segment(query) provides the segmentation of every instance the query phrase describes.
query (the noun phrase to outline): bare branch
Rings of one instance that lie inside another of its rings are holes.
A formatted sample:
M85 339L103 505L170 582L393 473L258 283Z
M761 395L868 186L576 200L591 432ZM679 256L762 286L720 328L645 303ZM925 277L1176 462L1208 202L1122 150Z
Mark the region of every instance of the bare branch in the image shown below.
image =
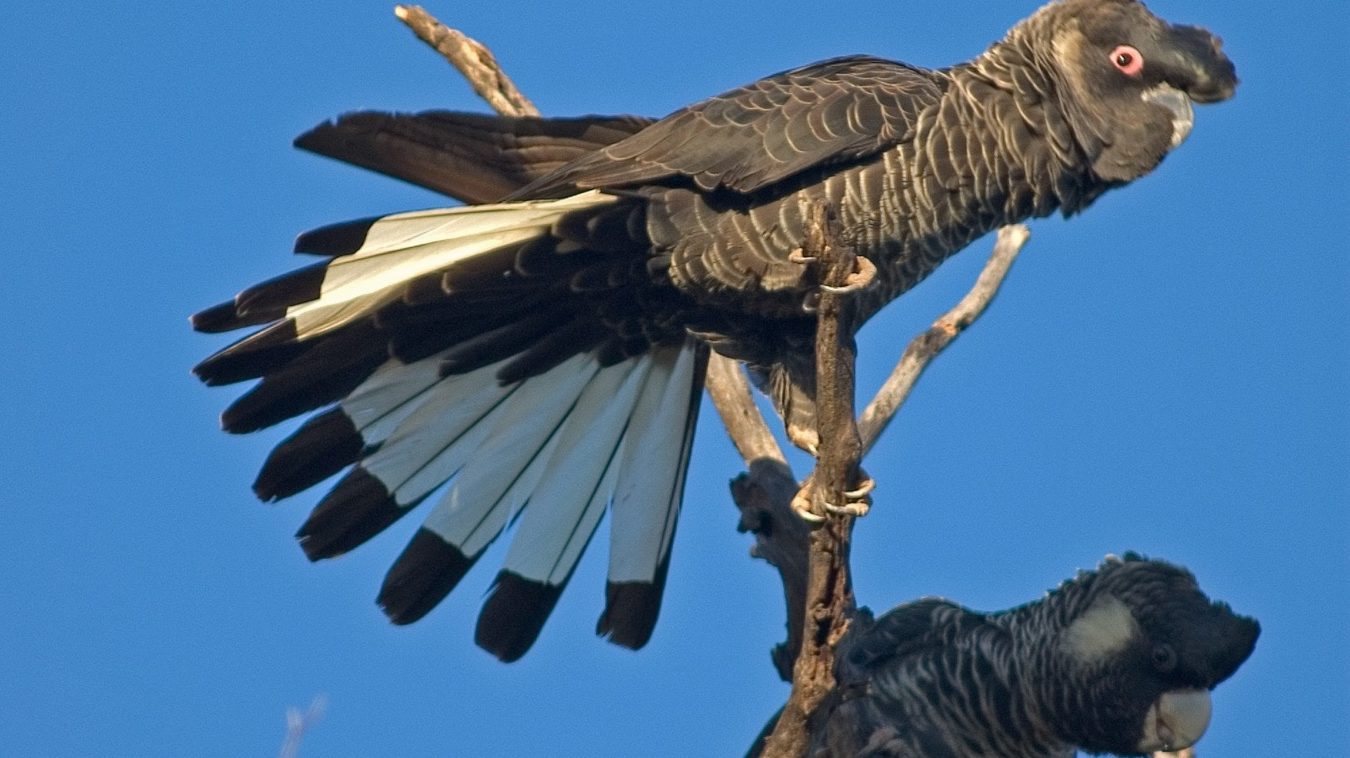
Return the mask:
M895 369L855 426L841 421L852 418L853 357L852 325L838 322L838 296L825 289L822 294L817 348L818 374L817 408L822 459L803 488L812 491L813 509L824 502L842 503L845 491L862 475L857 461L874 443L906 398L926 365L982 314L992 300L1030 234L1024 225L1000 228L993 253L970 292L956 306L935 321L930 329L913 339ZM814 708L835 684L833 676L834 646L844 634L856 611L848 571L848 550L853 518L842 516L827 519L824 528L812 533L802 647L794 668L794 691L763 744L763 756L803 756L810 742L806 722ZM835 278L852 270L851 264L832 258L826 249L825 254ZM791 636L787 650L780 646L774 653L791 652ZM828 234L823 245L830 247Z
M778 570L785 595L787 640L773 648L772 658L781 679L791 682L794 663L800 650L802 626L807 591L808 557L811 529L792 509L791 504L799 486L782 450L755 403L743 370L737 361L713 354L709 363L706 384L708 392L737 450L746 462L747 470L731 482L731 495L741 515L738 530L755 534L756 542L750 554L768 562Z
M814 478L821 485L812 489L812 513L817 516L825 516L827 504L843 505L842 493L856 484L862 447L853 411L854 403L856 349L851 311L845 307L846 293L842 292L856 268L857 258L849 246L838 244L837 221L823 200L811 204L807 217L803 253L805 257L818 259L821 270L821 292L818 308L816 351L816 418L819 452Z
M771 655L776 669L783 681L792 682L793 668L801 647L807 592L809 549L812 533L811 527L792 510L791 503L800 486L791 470L785 465L766 459L760 459L750 463L747 471L731 482L732 497L741 514L739 530L753 532L757 541L750 554L766 561L778 570L783 587L786 613L786 640L773 648Z
M835 288L844 288L855 269L855 257L850 249L837 243L836 224L824 202L809 205L802 257L819 261L823 286L818 311L816 350L817 369L816 406L820 451L812 489L812 512L824 517L824 523L811 536L801 647L793 669L793 690L764 746L763 756L785 758L805 755L810 743L808 717L836 684L834 673L835 646L845 634L856 610L851 584L849 553L853 516L830 514L825 503L844 504L847 491L856 486L862 449L854 417L853 396L855 365L854 325L845 301L848 294Z
M864 452L870 450L905 400L918 378L930 361L981 315L996 294L1015 259L1031 234L1026 226L1019 224L1000 227L992 254L973 287L957 305L937 319L929 329L912 340L896 366L878 393L861 414L858 425Z
M535 105L523 95L502 69L488 48L458 31L445 26L418 5L396 5L394 12L419 38L438 52L460 71L476 92L499 114L511 116L538 116L539 112Z
M739 362L714 353L710 358L706 383L709 394L735 446L747 465L760 460L768 460L787 466L786 457L752 397L749 385Z

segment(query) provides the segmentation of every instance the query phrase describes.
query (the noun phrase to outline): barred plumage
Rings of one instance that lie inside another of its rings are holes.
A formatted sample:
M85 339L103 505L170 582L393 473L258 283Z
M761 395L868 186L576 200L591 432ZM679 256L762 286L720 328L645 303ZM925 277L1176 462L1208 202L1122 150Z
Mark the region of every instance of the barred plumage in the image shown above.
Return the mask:
M1209 691L1236 671L1254 649L1260 626L1252 619L1235 615L1225 604L1209 602L1190 573L1177 566L1128 554L1069 580L1041 600L1000 613L981 614L942 599L926 599L900 606L873 622L863 621L840 644L837 666L840 686L812 716L813 756L868 756L900 758L1070 758L1078 751L1127 755L1186 748L1198 740L1209 723Z
M225 429L245 433L330 405L273 451L254 486L262 499L285 498L349 469L299 533L309 557L337 556L385 528L458 475L433 519L393 567L379 598L400 624L420 617L460 580L486 545L520 514L542 555L513 550L495 586L523 608L517 615L485 614L477 640L505 660L524 654L555 601L607 502L616 497L616 512L658 514L616 519L615 529L653 529L653 535L615 534L610 591L601 624L621 644L641 646L654 625L688 453L688 443L652 445L647 423L687 441L696 416L705 345L757 367L799 442L813 434L812 278L791 256L803 239L803 202L823 197L837 210L845 240L877 264L877 279L850 301L862 320L914 285L949 256L998 225L1054 212L1077 213L1104 191L1150 172L1190 126L1190 103L1226 99L1237 85L1232 65L1204 30L1167 25L1133 0L1063 0L1043 8L976 60L938 71L863 56L837 59L778 74L655 120L636 118L525 119L448 113L352 114L300 137L296 144L484 205L390 216L335 225L300 236L296 249L326 260L254 287L193 317L202 332L263 327L196 366L207 384L262 380L224 412ZM560 438L595 443L624 470L564 466ZM475 450L490 441L502 450L531 451L501 470ZM1112 46L1126 45L1148 63L1129 74L1111 62ZM587 398L620 391L626 415ZM528 397L543 434L510 405ZM658 409L641 399L650 391L676 404ZM559 542L538 537L550 528L578 537ZM632 454L633 446L653 447L656 458Z

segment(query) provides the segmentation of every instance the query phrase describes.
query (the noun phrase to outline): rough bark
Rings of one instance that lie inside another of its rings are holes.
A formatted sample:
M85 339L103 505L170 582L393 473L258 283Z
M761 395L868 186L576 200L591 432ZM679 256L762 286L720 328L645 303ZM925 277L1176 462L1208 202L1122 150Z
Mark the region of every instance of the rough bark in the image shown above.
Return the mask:
M862 447L853 411L856 361L855 327L844 304L848 293L840 292L855 269L855 257L848 247L838 244L831 211L823 202L810 207L802 256L819 266L823 285L819 304L816 342L817 378L816 406L819 443L816 471L809 487L812 513L823 520L811 534L800 646L793 669L792 692L764 746L762 755L775 758L804 755L811 742L806 720L823 698L836 686L834 671L835 646L846 632L856 610L850 577L849 548L854 517L841 513L832 513L828 506L844 504L858 480Z

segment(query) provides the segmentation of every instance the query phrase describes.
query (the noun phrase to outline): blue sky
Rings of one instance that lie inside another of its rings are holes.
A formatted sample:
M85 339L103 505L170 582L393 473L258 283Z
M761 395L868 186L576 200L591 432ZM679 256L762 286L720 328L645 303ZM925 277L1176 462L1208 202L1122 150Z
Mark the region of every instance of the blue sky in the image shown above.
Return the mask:
M0 554L0 754L19 756L270 756L281 746L285 709L327 696L327 713L307 736L301 755L738 755L787 694L770 667L768 649L783 638L780 586L768 565L749 559L725 485L741 468L709 408L701 425L661 621L651 645L634 654L592 636L603 598L604 551L589 553L536 647L519 663L503 666L470 644L477 606L502 554L501 545L446 603L414 627L392 628L372 602L383 573L415 525L411 519L345 559L310 566L291 540L314 496L263 507L247 487L280 430L233 438L216 430L216 415L235 393L198 386L187 369L224 341L190 333L186 315L295 264L288 249L296 232L331 221L442 204L433 194L291 149L294 135L347 109L484 109L452 71L406 32L383 2L273 3L68 4L57 15L27 3L0 9L0 192L4 251ZM1343 79L1347 7L1338 0L1286 4L1155 0L1155 12L1220 32L1243 80L1235 101L1199 110L1192 138L1156 172L1070 221L1042 220L994 307L931 368L867 465L879 481L874 513L858 525L854 557L859 601L878 610L930 593L988 610L1025 602L1108 553L1133 549L1188 565L1211 594L1260 619L1264 631L1253 658L1219 690L1204 756L1350 755L1350 523L1350 344L1346 231L1350 108ZM972 56L1035 6L1033 2L738 2L541 4L501 0L430 5L433 12L488 44L546 114L629 112L657 115L776 70L839 54L866 52L936 67ZM861 337L863 395L871 394L909 337L962 294L988 253L984 240L875 319Z

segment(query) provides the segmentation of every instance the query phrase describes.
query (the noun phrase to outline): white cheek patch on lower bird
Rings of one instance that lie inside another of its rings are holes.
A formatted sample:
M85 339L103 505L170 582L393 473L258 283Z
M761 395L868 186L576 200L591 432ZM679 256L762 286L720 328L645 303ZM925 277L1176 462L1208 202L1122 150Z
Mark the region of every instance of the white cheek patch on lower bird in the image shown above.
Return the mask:
M1141 96L1145 101L1166 107L1172 114L1173 131L1169 147L1174 150L1188 137L1194 124L1194 113L1190 98L1183 92L1165 83L1162 83L1144 92Z
M1097 601L1081 616L1070 625L1064 636L1064 645L1074 659L1086 665L1094 665L1122 650L1129 645L1139 632L1139 628L1127 606L1114 596L1106 595Z
M1201 689L1186 689L1164 693L1147 712L1144 728L1144 734L1137 748L1139 752L1174 751L1189 747L1197 742L1207 729L1212 714L1212 700L1208 691Z

